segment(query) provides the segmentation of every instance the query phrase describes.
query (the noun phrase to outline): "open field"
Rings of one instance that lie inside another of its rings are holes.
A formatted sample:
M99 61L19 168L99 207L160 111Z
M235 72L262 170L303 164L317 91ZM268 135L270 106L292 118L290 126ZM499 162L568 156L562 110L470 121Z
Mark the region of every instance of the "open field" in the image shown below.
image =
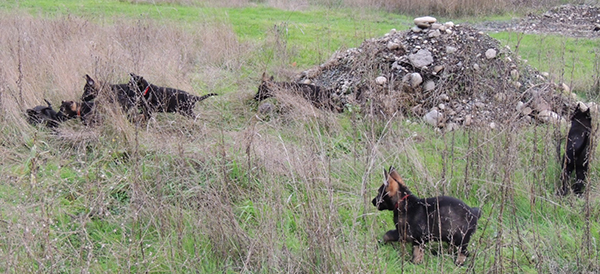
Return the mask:
M389 119L374 119L357 112L333 114L308 106L302 101L273 101L278 111L261 116L253 99L264 71L280 80L289 80L297 73L325 62L336 51L359 46L365 39L382 36L391 29L408 30L413 17L370 8L341 8L331 1L322 6L302 5L297 9L280 9L286 3L244 2L223 6L185 1L64 1L59 6L53 1L0 2L0 179L0 270L7 272L160 273L401 273L594 273L600 271L600 166L594 149L588 180L590 190L582 198L555 196L560 171L558 145L563 144L567 127L543 124L522 128L499 126L496 130L471 128L442 133L414 117L400 114ZM395 166L416 196L451 195L484 210L470 247L471 255L463 267L453 265L455 255L439 244L429 244L423 265L411 264L411 246L402 244L384 245L378 242L393 225L391 212L379 212L370 203L382 181L382 169ZM56 107L64 100L76 100L81 96L85 74L113 83L126 83L130 71L144 76L155 84L179 88L197 95L215 92L220 95L196 104L196 120L175 114L158 114L145 125L132 124L109 104L100 109L105 123L89 128L72 119L56 131L28 125L23 112L47 99ZM585 101L597 101L598 91L592 79L599 79L598 40L499 32L491 35L512 47L519 42L519 53L534 67L550 73L557 82L567 82Z

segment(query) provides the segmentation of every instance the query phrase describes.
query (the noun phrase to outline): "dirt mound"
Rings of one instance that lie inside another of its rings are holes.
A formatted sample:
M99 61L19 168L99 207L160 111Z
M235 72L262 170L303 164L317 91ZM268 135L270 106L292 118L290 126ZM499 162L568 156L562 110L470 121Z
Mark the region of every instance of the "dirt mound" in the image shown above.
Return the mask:
M538 33L557 34L572 37L597 38L600 37L600 7L587 5L577 5L568 4L555 7L540 15L536 14L529 14L524 18L516 20L512 22L487 22L474 25L480 29L486 31L515 31L527 33Z
M461 125L478 125L493 126L516 122L529 122L533 120L558 121L566 114L571 97L567 87L565 94L559 91L562 86L551 83L546 77L520 60L507 48L502 46L498 41L471 27L454 25L450 22L443 24L435 23L435 18L426 17L425 24L415 19L416 26L408 31L393 30L381 37L364 41L360 47L336 53L330 60L319 66L300 73L297 77L296 82L315 84L327 88L333 93L332 100L350 109L358 107L365 113L386 117L398 112L423 117L426 122L450 130Z

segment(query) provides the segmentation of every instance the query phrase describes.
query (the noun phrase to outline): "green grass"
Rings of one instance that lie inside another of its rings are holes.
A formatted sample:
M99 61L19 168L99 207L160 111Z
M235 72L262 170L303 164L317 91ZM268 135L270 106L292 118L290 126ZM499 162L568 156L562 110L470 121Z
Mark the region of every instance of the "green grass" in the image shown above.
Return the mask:
M346 9L311 9L303 11L286 11L259 5L255 7L235 8L220 8L196 6L183 6L167 4L132 4L122 1L77 0L73 1L41 1L34 0L30 1L11 1L0 3L0 10L6 10L15 9L25 11L35 15L54 16L75 15L96 21L104 21L122 17L141 20L152 19L161 22L175 23L185 27L188 22L223 22L231 25L241 41L257 41L264 40L269 34L278 36L282 43L288 44L291 49L296 53L288 65L294 62L300 67L309 67L327 60L334 51L351 47L358 47L363 40L382 35L394 28L401 30L410 28L413 19L405 16L369 10L363 10L359 11Z
M491 33L490 35L509 47L513 51L518 52L522 59L527 60L530 65L543 72L550 72L555 81L567 83L573 91L585 96L593 82L591 75L598 73L594 62L600 52L598 50L599 41L596 39L573 38L564 36L552 35L544 35L522 34L507 32ZM593 94L594 99L598 94Z

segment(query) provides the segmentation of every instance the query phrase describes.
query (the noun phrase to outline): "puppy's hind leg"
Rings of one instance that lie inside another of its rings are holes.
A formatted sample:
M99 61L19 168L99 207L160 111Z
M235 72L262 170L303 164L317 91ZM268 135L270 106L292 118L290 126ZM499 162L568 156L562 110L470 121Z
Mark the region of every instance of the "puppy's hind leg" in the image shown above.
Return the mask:
M398 241L400 237L399 232L398 230L391 230L387 232L386 232L383 238L384 243L394 242Z

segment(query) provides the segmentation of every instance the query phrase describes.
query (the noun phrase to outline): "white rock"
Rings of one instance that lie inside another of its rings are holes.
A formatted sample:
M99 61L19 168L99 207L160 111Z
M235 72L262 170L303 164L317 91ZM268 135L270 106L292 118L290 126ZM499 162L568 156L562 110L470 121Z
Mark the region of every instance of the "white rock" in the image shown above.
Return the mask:
M448 101L450 100L449 96L445 94L441 94L439 97L439 99L444 101Z
M433 80L429 80L425 82L423 87L424 91L433 91L435 88L435 82Z
M488 59L492 59L496 57L497 53L495 49L488 49L485 53L486 58Z
M415 26L411 28L411 31L417 33L421 32L422 30L422 29L416 26Z
M456 47L450 46L446 46L446 53L450 54L455 53L458 49Z
M519 101L516 106L516 110L519 112L521 112L521 111L525 105L522 101Z
M597 104L594 102L588 102L587 105L592 113L597 114L599 109L597 108L599 108L598 104Z
M446 28L450 28L454 27L455 24L451 21L444 23L444 25Z
M586 112L589 108L584 102L580 101L578 101L577 104L579 108L580 111L582 112Z
M519 79L519 74L518 70L514 69L510 71L510 74L513 80L515 80L515 81Z
M389 43L388 41L387 48L390 50L395 50L400 48L401 47L400 44L396 43L397 42L390 41Z
M558 87L566 94L570 93L570 88L567 84L563 83L560 83L562 84Z
M495 129L497 126L495 122L491 122L489 125L489 126L491 129Z
M410 83L413 88L415 88L419 86L423 81L422 76L418 73L414 72L416 73L411 73Z
M459 125L456 123L452 122L445 124L444 131L447 132L448 132L459 129Z
M408 58L412 65L416 67L417 68L421 68L429 65L434 62L433 61L433 57L430 51L429 51L425 49L419 49L417 53L408 55Z
M470 126L472 123L472 116L473 115L469 114L465 116L464 124L467 126Z
M414 24L419 27L422 28L428 28L434 23L438 20L437 19L433 17L429 16L425 16L423 17L419 17L414 19Z
M427 123L435 127L437 127L439 122L443 116L436 108L433 108L432 110L423 116L423 120Z
M436 29L437 30L430 31L428 34L428 36L429 38L438 37L442 34L441 33L440 31ZM424 42L426 42L425 40Z
M521 87L523 85L519 82L514 82L514 85L517 89Z
M384 85L387 81L387 78L383 76L380 76L375 79L376 83L380 85Z

